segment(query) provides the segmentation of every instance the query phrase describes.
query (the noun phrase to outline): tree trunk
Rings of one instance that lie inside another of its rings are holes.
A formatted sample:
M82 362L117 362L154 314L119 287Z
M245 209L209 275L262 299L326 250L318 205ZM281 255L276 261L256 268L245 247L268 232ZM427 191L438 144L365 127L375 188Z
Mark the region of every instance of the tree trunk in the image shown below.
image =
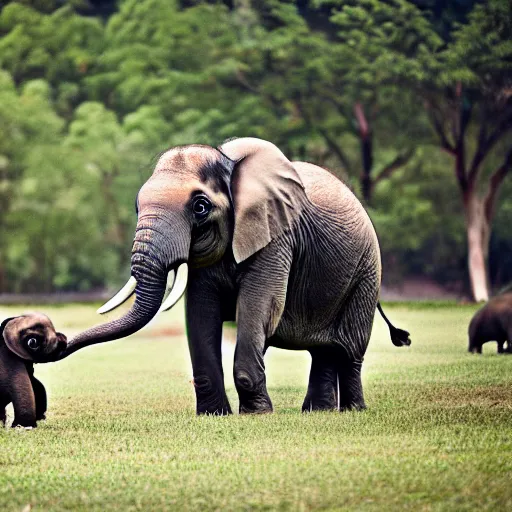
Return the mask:
M374 182L371 175L373 164L373 156L372 137L370 133L360 139L362 166L361 183L362 195L366 204L369 204L372 198Z
M357 122L357 128L360 144L362 167L361 177L360 178L362 195L367 205L371 201L373 189L373 182L371 174L373 166L373 142L372 133L362 105L360 102L356 102L354 106L354 115Z
M468 264L471 288L473 297L476 302L487 301L489 297L488 285L487 264L489 248L490 234L490 225L486 218L485 214L484 201L478 198L475 194L471 194L465 201L465 209L466 225L468 248Z

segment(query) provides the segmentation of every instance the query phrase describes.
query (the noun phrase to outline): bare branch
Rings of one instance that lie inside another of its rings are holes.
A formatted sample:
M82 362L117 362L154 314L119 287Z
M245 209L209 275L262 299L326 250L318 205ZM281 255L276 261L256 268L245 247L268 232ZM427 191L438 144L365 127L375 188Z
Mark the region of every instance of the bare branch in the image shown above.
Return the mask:
M358 125L358 129L360 133L361 138L365 138L369 136L370 130L364 111L363 107L359 101L354 104L354 114L356 118Z
M479 173L482 163L495 145L506 133L512 129L512 112L510 112L502 120L491 134L487 137L487 118L482 122L478 140L478 146L472 161L469 172L469 179L470 183L474 183Z
M468 178L466 166L466 158L465 139L467 128L470 122L472 114L472 107L468 100L463 96L461 83L459 81L456 86L457 108L454 114L455 164L455 170L457 179L461 189L465 194L470 187L474 184Z
M470 123L472 116L473 109L472 105L467 98L462 98L459 104L459 128L457 144L459 147L463 148L465 139L466 131Z
M447 137L442 123L437 114L436 109L430 101L426 105L427 109L427 113L430 119L431 123L439 138L441 145L442 149L443 149L452 155L455 155L455 148L449 141Z
M485 146L487 138L488 118L487 114L486 109L482 108L479 133L477 143L477 147L472 160L468 175L470 182L474 183L477 177L481 163L482 163L487 153L485 150Z
M398 169L402 167L407 164L414 154L414 149L410 149L407 153L397 155L397 157L387 164L379 173L374 179L374 183L377 183L383 180L388 178Z
M486 144L489 150L500 140L505 133L512 129L512 111L509 109L506 116L499 122L497 127L490 135L487 139Z
M506 155L502 164L494 173L490 178L488 190L484 201L485 215L488 222L490 223L494 215L497 196L499 191L499 189L505 178L512 168L512 147Z

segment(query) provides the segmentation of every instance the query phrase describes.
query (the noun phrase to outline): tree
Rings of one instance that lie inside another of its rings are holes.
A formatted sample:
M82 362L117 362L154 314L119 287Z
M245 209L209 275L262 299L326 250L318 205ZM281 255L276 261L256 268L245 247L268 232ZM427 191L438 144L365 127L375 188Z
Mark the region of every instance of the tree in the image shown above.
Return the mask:
M512 126L512 96L509 91L512 81L512 45L510 38L512 27L512 7L509 3L493 0L475 7L469 16L467 25L459 25L449 42L444 42L421 12L413 5L403 0L380 2L373 0L363 0L355 5L343 5L335 17L338 23L341 19L346 29L346 37L355 40L359 52L373 55L369 63L378 73L380 84L396 83L413 91L419 101L423 103L441 148L453 157L455 174L461 196L466 225L468 252L468 264L472 293L475 300L486 300L489 295L487 269L490 233L500 187L512 164L509 133ZM484 172L486 166L502 154L501 160L490 174ZM478 180L486 182L484 193L479 192ZM395 23L399 13L404 23Z
M393 84L378 84L379 72L368 65L374 54L355 51L353 40L345 38L343 21L335 10L332 17L325 16L322 24L318 23L319 17L314 18L314 27L309 26L300 9L295 4L268 0L256 4L257 16L245 15L245 30L240 31L240 39L235 55L239 66L234 71L239 86L247 93L258 96L283 119L288 121L287 126L283 123L281 137L294 154L303 159L307 152L321 163L343 169L342 173L358 177L362 196L369 204L376 184L390 177L398 169L410 161L418 141L425 138L425 120L420 116L410 114L416 107L407 91L401 90ZM313 13L322 15L322 10L313 11L308 8L307 13L310 18ZM249 11L247 5L243 4L237 10ZM255 47L261 48L261 52L254 52ZM320 25L322 30L313 28Z
M0 246L0 290L5 290L13 274L23 275L28 269L26 246L23 241L27 224L32 219L39 205L28 200L28 193L35 184L29 177L31 168L40 164L42 159L58 145L63 123L53 110L49 99L50 89L47 83L41 80L27 82L20 93L16 90L14 82L8 72L2 71L0 75L0 231L2 235Z
M60 2L46 2L42 1L35 4L51 4L50 14L40 12L29 6L14 2L10 3L0 11L0 67L8 71L18 86L28 80L40 78L45 80L52 86L51 97L58 111L69 119L72 115L72 110L79 102L84 100L83 79L90 73L98 55L103 50L103 28L99 20L77 15L71 5L67 4L59 8L55 8Z
M82 0L22 0L2 3L0 23L0 291L86 290L116 283L126 271L134 220L133 197L149 174L157 154L169 146L198 142L215 145L232 136L255 136L274 141L289 157L317 162L344 176L366 201L381 238L387 277L423 273L443 281L468 279L464 264L464 220L455 190L473 199L461 201L468 220L481 240L483 260L489 252L489 274L495 286L511 279L508 260L499 251L510 251L510 205L497 209L498 190L511 192L508 171L510 88L509 9L495 1L474 9L470 18L454 8L459 0L328 0L235 0L123 0L118 6ZM451 158L465 178L453 181ZM436 12L431 19L426 11L431 5Z
M473 295L476 301L489 299L488 267L489 247L492 225L495 216L499 191L512 166L512 139L509 135L512 128L512 42L510 38L512 31L512 4L493 0L483 5L477 5L469 16L469 23L458 27L454 35L454 40L441 55L441 78L445 90L434 95L425 94L426 106L442 148L453 157L455 173L461 194L466 221L469 270Z

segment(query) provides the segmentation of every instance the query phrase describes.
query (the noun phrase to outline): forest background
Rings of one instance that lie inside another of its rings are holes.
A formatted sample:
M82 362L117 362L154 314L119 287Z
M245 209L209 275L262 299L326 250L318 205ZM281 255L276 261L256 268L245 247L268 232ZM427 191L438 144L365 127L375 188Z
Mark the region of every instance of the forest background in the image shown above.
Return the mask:
M381 241L385 284L394 286L416 278L429 280L458 295L482 301L512 281L512 3L507 0L474 1L470 0L337 0L237 0L225 1L159 0L81 1L48 0L0 1L0 293L44 293L101 290L123 283L129 271L130 248L136 220L134 199L160 153L168 147L191 142L218 145L228 137L256 136L275 142L290 159L307 160L326 167L348 183L368 209Z

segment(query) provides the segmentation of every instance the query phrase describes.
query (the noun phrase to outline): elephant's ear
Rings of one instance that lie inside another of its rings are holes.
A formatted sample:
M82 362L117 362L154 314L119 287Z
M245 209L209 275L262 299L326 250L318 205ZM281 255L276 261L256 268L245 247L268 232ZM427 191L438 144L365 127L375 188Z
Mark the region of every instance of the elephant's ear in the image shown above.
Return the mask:
M226 143L219 149L235 163L231 183L231 188L235 211L233 242L233 251L236 262L240 263L259 251L289 228L300 213L306 200L304 187L298 173L282 152L272 143L257 138L240 138Z

